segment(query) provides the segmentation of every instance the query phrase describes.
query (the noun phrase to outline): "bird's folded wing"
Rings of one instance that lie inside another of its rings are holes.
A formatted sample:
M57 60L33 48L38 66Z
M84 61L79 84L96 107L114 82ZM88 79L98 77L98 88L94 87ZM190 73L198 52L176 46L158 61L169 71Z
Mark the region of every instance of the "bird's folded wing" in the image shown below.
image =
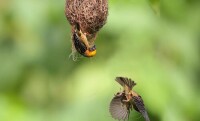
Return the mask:
M130 91L133 87L134 86L137 84L132 80L128 78L124 77L116 77L116 79L115 79L120 85L124 87L125 85L129 87L129 89Z
M142 99L141 96L133 96L133 101L137 109L135 110L138 110L142 115L145 119L146 121L150 121L148 114L146 110Z
M85 45L82 41L81 42L75 33L73 35L73 40L72 38L73 42L73 43L77 51L81 54L83 54L87 49Z

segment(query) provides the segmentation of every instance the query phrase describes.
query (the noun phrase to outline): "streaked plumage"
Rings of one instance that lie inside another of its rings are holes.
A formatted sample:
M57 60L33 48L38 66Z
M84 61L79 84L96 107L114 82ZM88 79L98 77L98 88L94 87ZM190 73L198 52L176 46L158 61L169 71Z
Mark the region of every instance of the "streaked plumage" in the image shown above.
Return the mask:
M145 108L144 103L140 95L139 95L131 89L137 84L135 82L130 79L123 77L117 77L116 80L122 87L123 85L123 90L122 92L118 92L114 97L111 102L110 105L109 112L110 110L111 115L114 119L121 120L128 120L128 119L130 112L133 108L137 111L140 112L145 119L146 121L150 121L149 116L148 118L148 113L147 113Z

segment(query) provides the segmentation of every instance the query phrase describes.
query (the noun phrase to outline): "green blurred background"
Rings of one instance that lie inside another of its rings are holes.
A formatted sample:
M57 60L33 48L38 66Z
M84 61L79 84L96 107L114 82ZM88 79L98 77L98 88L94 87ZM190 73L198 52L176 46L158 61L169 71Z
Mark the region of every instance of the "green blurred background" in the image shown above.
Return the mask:
M159 0L109 0L109 14L107 23L99 33L96 41L97 51L97 55L92 58L80 58L75 62L69 56L71 52L70 27L64 15L64 10L65 0L1 0L0 3L0 121L115 121L111 117L108 110L109 104L113 96L122 87L114 81L116 76L123 76L131 78L135 80L138 85L134 88L143 98L150 117L151 121L200 121L200 26L200 0L162 0L160 3ZM132 110L130 117L130 121L144 121L141 115Z

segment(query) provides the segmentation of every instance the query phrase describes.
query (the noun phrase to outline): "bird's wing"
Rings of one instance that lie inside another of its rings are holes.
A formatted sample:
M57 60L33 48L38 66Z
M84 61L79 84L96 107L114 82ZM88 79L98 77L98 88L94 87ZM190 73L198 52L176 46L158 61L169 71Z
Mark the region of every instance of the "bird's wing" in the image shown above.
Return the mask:
M112 100L110 104L109 110L111 115L114 119L119 120L127 121L129 117L130 109L131 108L127 107L127 105L122 102L123 98L123 96L115 96Z
M133 106L136 110L136 111L140 112L145 119L146 121L150 121L148 114L146 110L142 99L141 96L133 96L133 102L135 105L136 106L133 105Z
M84 43L81 41L79 39L75 33L73 33L72 37L74 38L72 39L73 41L74 46L76 49L80 54L83 54L87 49Z
M128 78L124 77L116 77L116 79L115 79L120 85L124 87L126 86L130 89L128 90L132 90L133 86L137 85L136 84L134 81Z

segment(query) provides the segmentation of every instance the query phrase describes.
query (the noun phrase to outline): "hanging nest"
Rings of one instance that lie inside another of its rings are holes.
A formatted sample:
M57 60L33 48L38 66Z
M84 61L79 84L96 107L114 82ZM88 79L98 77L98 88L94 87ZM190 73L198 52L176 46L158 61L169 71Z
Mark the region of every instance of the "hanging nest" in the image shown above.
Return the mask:
M107 19L108 13L108 1L106 0L66 0L65 15L71 26L72 49L72 55L74 60L75 58L74 54L77 52L86 57L93 57L95 54L96 56L96 47L94 43L94 41L96 38L98 32L105 24Z

